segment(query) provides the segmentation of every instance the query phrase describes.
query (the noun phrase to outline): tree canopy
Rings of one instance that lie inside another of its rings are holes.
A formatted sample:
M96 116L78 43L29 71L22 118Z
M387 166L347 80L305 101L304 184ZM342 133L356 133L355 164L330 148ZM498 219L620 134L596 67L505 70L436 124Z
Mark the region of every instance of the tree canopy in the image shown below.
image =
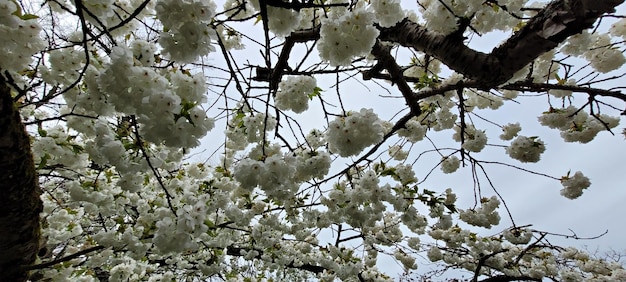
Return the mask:
M626 19L616 11L624 0L557 0L547 3L530 3L525 0L419 0L414 4L397 0L229 0L219 3L208 0L0 0L0 243L0 281L264 281L268 280L377 281L463 277L471 281L626 281L626 269L616 260L599 258L582 250L550 243L553 236L580 239L577 235L562 235L516 223L499 191L507 188L493 185L483 165L496 164L520 173L551 179L558 188L547 192L584 203L583 193L592 187L589 175L563 165L564 175L550 175L533 167L552 146L515 119L490 118L485 112L504 112L506 105L530 103L545 110L535 122L559 133L563 142L587 144L600 134L619 133L620 116L626 113L624 88ZM474 42L493 33L503 40L489 52L479 51ZM470 171L465 187L450 187L445 181L462 171ZM404 274L382 270L381 261L392 259L403 267ZM506 162L483 159L494 152L509 158ZM471 191L472 199L458 199L461 191ZM438 176L438 186L424 180ZM418 267L429 262L428 271Z

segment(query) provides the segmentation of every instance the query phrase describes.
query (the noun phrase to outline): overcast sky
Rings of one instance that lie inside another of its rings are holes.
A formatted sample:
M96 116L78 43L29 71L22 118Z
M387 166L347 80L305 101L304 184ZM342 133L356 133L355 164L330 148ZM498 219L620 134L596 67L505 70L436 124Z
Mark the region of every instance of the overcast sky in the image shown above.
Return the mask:
M478 112L483 116L500 124L519 122L522 126L521 136L539 136L547 146L538 164L523 164L508 157L500 147L490 147L478 154L472 154L477 159L510 163L531 170L557 177L565 175L569 171L582 171L591 181L592 185L579 199L571 200L560 196L559 192L562 187L559 181L497 165L485 165L489 176L506 202L517 225L531 224L533 229L571 235L573 230L579 237L595 237L608 230L607 234L595 240L575 240L552 237L551 242L564 246L588 246L593 250L607 251L612 249L626 253L626 229L623 218L626 214L626 167L626 142L620 132L626 125L624 117L614 135L602 131L590 144L567 143L562 140L558 131L541 126L536 118L549 107L545 97L520 97L517 103L507 103L497 111L485 110ZM384 119L388 119L404 106L400 99L382 98L378 95L389 95L382 88L370 82L364 85L350 80L340 85L343 102L347 109L373 108ZM448 187L453 188L459 199L458 204L459 208L470 208L474 202L474 191L470 170L467 166L453 174L445 175L438 169L419 187L442 192ZM309 111L297 116L305 128L324 128L320 103L312 103ZM223 132L223 123L219 123L198 150L206 150L199 156L206 157L214 150L222 138L215 138ZM504 39L503 34L494 34L481 38L472 37L472 47L487 51ZM438 155L430 154L416 162L417 177L421 180L440 159ZM246 42L248 49L235 53L237 58L246 58L247 62L263 64L258 47ZM428 135L441 147L460 145L451 139L453 130ZM512 225L502 205L500 211L502 219L500 226L479 232L484 235L495 234ZM491 143L507 144L496 137L500 134L499 128L480 122L480 129L486 129ZM326 88L334 81L318 77L318 83L323 89L322 95L335 95L334 90ZM428 141L422 141L413 146L414 156L424 150L434 149ZM483 180L482 195L488 197L494 195L494 191ZM209 60L221 64L220 53L209 54ZM580 105L586 101L586 95L576 94L575 103ZM252 28L254 34L260 34L260 24ZM392 86L382 83L396 95L400 95ZM614 105L624 108L623 102L615 101ZM617 111L607 111L613 115L618 115ZM398 267L390 272L402 272ZM215 1L221 7L222 1ZM391 143L381 147L387 148ZM391 266L386 263L383 267Z

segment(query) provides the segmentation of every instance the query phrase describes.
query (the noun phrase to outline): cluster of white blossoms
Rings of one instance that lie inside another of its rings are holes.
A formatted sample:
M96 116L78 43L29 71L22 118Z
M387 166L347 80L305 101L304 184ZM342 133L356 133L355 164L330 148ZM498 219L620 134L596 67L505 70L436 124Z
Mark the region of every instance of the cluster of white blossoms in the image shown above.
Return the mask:
M543 237L532 243L533 230L512 227L487 238L477 235L475 226L492 228L499 223L499 197L484 198L472 209L459 209L452 188L441 192L418 181L420 166L411 163L421 150L443 154L439 166L444 174L454 173L461 165L459 151L429 150L416 143L426 138L427 130L455 129L454 139L468 152L481 152L488 142L485 132L470 124L457 124L460 101L454 90L420 100L421 114L408 120L395 136L383 142L384 137L395 125L380 119L373 109L352 110L328 122L327 130L311 129L286 111L304 113L311 98L320 94L313 76L284 77L274 100L278 118L267 111L274 110L256 86L242 82L244 100L235 103L230 82L212 84L211 92L225 94L212 107L226 129L221 160L216 166L188 162L187 148L195 146L215 123L204 110L208 101L205 75L227 79L245 78L218 65L206 73L192 74L184 65L211 51L217 35L227 50L242 48L242 37L256 42L264 34L243 34L229 28L254 21L260 9L258 0L227 0L223 11L216 12L212 0L158 0L151 3L134 0L84 0L87 44L80 44L82 33L75 32L65 38L52 32L36 69L26 69L37 46L35 31L22 32L18 25L34 21L19 18L16 1L0 0L0 34L9 40L0 42L0 68L42 84L33 86L19 103L31 104L20 109L32 139L33 158L41 179L45 243L54 257L63 257L97 245L106 248L39 271L45 279L95 281L102 270L114 281L168 281L183 277L198 280L227 279L342 280L392 281L376 267L380 254L388 254L408 270L417 268L419 252L427 252L428 259L445 263L444 268L463 268L474 273L483 262L481 275L527 275L534 279L626 281L624 268L573 252L540 247ZM367 56L378 35L377 26L391 26L406 17L399 0L356 1L347 9L343 1L309 2L318 8L304 8L298 11L267 5L269 30L279 37L269 39L276 49L285 36L304 27L322 29L317 45L322 59L334 66L349 65L357 56ZM514 16L524 0L481 1L419 0L428 29L446 33L456 30L459 18L468 17L475 32L510 27L520 22ZM593 115L571 108L551 110L540 118L542 124L559 129L567 141L589 142L600 130L616 127L618 119L603 115ZM523 162L537 162L545 147L539 138L519 136L520 124L504 124L500 139L513 140L505 152ZM421 90L453 84L464 79L459 73L440 83L441 62L418 57L404 73L427 82ZM498 109L504 100L516 98L517 91L503 91L502 98L485 90L464 91L465 114L476 109ZM563 197L576 198L590 185L589 179L578 172L561 178ZM552 68L554 53L549 52L536 61L531 77L552 80L557 68ZM116 46L100 49L110 38L98 31L130 16L138 5L146 5L136 19L110 33ZM609 44L588 52L566 45L565 49L594 60L609 60L616 55ZM391 145L387 151L379 147L366 161L340 166L345 157L357 156L371 145ZM584 49L607 40L587 33L569 42L587 41ZM314 61L315 67L302 66L315 77L328 65ZM51 9L71 8L71 0L50 1ZM624 20L610 30L615 37L626 34ZM247 57L227 56L241 69ZM553 97L569 97L569 91L550 90ZM36 99L64 91L48 103ZM144 30L135 29L137 24L155 23ZM325 269L319 273L307 273L308 268ZM80 79L74 88L65 88ZM41 257L44 263L53 257Z
M395 25L405 17L405 13L402 8L399 0L370 0L371 7L374 11L378 24L383 27L390 27Z
M445 246L432 245L427 252L427 257L432 261L442 261L448 264L464 265L465 270L473 271L477 268L479 260L489 254L488 262L493 271L500 272L504 275L514 277L522 273L536 281L546 277L561 281L623 281L626 276L622 265L617 262L609 262L601 258L595 258L584 252L573 248L564 248L560 251L553 253L540 248L532 248L527 245L532 236L532 232L526 229L514 228L506 230L501 237L482 237L460 228L452 228L445 230L438 229L429 233L432 237L444 242ZM510 268L510 262L524 255L530 255L537 259L521 259L514 270ZM502 237L510 243L502 244ZM463 255L458 255L458 250L463 250ZM563 266L562 261L567 261L567 265Z
M424 1L422 4L421 14L424 19L426 23L426 27L430 30L444 34L448 34L452 32L457 29L458 22L456 17L447 10L446 6L438 2L440 1ZM470 4L477 1L466 1L462 2ZM459 3L460 2L455 1L455 3Z
M316 151L300 150L296 152L296 166L295 181L302 182L310 180L314 178L321 179L327 174L328 174L331 163L331 158L329 153L324 151Z
M294 10L277 7L267 6L268 22L268 28L272 31L277 35L282 36L287 36L297 28L300 21L300 13ZM253 1L254 3L259 1Z
M277 91L275 99L276 103L276 107L282 110L291 110L296 113L301 113L308 109L308 102L316 90L317 85L315 77L309 76L289 76L281 81L279 84L279 90Z
M259 161L252 159L241 159L234 169L234 175L236 180L241 183L243 189L250 191L256 187L262 188L268 198L278 200L282 202L289 200L299 188L294 179L296 173L295 158L290 155L282 156L278 154L267 157L264 161ZM327 171L329 166L324 168L326 164L322 158L321 160L312 160L313 164L300 168L305 169L318 168ZM308 171L303 171L302 174L309 174L301 177L308 178L313 175L319 175L314 172ZM330 162L326 163L330 166Z
M567 39L561 50L564 54L584 57L590 63L591 67L600 72L604 73L612 71L622 66L626 61L622 51L611 42L611 37L607 34L590 33L586 30L578 34L572 36ZM623 25L624 21L620 20L613 25L609 31L611 35L616 36L624 37L624 29Z
M84 51L74 48L64 48L49 52L48 60L49 66L42 65L39 68L42 74L42 78L49 83L58 83L66 85L69 85L75 82L80 76L80 71L83 67Z
M43 135L32 141L33 154L33 158L35 165L43 168L48 166L53 167L56 165L61 165L73 169L77 169L88 164L87 156L79 153L83 151L83 146L75 136L68 135L67 128L57 126L46 129L41 129L39 134Z
M484 131L476 129L473 125L469 124L464 127L464 137L462 147L467 150L471 152L480 152L485 146L487 142L487 137ZM461 133L461 126L454 126L455 133L453 135L453 139L458 142L462 142Z
M183 74L162 74L149 67L132 64L145 56L152 57L151 51L154 47L143 42L134 45L134 50L121 46L114 47L110 55L111 61L97 77L97 82L90 86L87 93L80 95L100 97L89 101L104 101L113 106L117 112L137 116L138 123L142 125L141 132L143 137L149 141L157 143L164 142L167 146L178 147L197 147L200 138L213 128L214 124L213 119L209 118L199 104L207 100L203 94L207 90L202 76L189 76L185 78ZM104 95L105 99L100 99Z
M592 40L595 40L590 45L589 51L585 52L584 56L590 63L593 68L598 71L604 73L615 70L622 66L626 61L624 55L620 49L616 47L613 47L610 36L606 34L594 34Z
M229 126L226 131L226 135L228 139L226 146L231 149L238 150L242 150L249 145L261 141L266 132L273 130L276 125L276 119L272 115L267 116L263 113L254 113L249 115L242 113L238 115L234 116L232 120L229 122Z
M560 52L568 55L579 56L583 55L587 51L588 51L592 41L590 33L586 29L580 33L573 35L569 37L565 40L565 44L561 47Z
M423 140L426 135L428 129L427 126L421 124L421 122L416 118L412 118L407 122L402 129L398 130L398 135L406 138L410 142L414 143Z
M467 97L464 103L468 112L473 111L474 107L480 109L485 109L487 108L495 110L499 108L499 107L503 105L503 101L501 97L497 96L485 91L473 91L465 90L463 95Z
M610 116L604 114L590 115L582 110L578 110L575 106L571 106L561 109L552 108L548 111L543 113L538 119L542 125L561 130L561 137L567 142L574 142L587 143L594 139L598 133L607 129L615 128L619 123L619 118Z
M498 137L503 140L510 140L517 136L517 134L521 131L521 127L519 123L512 123L505 125L502 127L503 133Z
M618 36L624 38L626 38L626 19L623 18L612 24L611 28L609 30L610 34L614 36Z
M346 117L338 117L330 123L325 135L331 152L336 153L343 157L355 155L359 153L365 148L378 142L382 141L384 134L384 128L381 121L372 109L362 109L358 112L348 112Z
M454 100L457 96L454 91L448 91L441 95L437 95L429 97L420 102L420 107L422 110L422 114L416 118L422 125L427 125L428 128L436 131L440 131L453 128L458 117L458 115L453 112L456 105ZM463 77L457 74L454 74L443 83L448 83L453 84L459 81Z
M116 27L115 29L109 29L108 33L115 37L123 36L137 29L139 25L139 21L133 19L140 19L144 17L154 15L154 2L144 3L131 0L83 0L81 3L85 10L83 14L84 19L89 23L98 26L106 26L107 28ZM64 14L75 9L69 6L75 4L65 0L66 1L57 1L49 3L51 10L56 13ZM122 21L126 22L121 25ZM133 18L129 17L133 14ZM142 9L137 8L142 7Z
M327 143L325 143L324 133L321 131L317 129L312 129L305 137L306 142L309 147L314 150L323 146Z
M579 170L572 176L568 175L561 178L561 182L564 188L560 192L561 195L569 199L575 199L579 197L583 194L583 190L589 187L591 183L587 177L583 175Z
M454 155L450 155L452 156L443 157L440 165L442 166L440 167L443 172L447 174L455 172L459 167L460 165L460 160Z
M582 123L586 120L587 116L584 111L579 111L575 106L569 106L569 107L561 109L552 108L548 111L543 113L538 119L542 125L547 126L551 128L567 130L573 125L577 123Z
M354 57L368 55L375 43L379 32L373 25L375 17L374 13L362 8L357 8L351 11L345 10L335 10L329 14L327 18L321 20L320 39L317 44L317 48L322 59L328 61L333 66L341 66L350 65Z
M394 146L390 146L388 150L389 155L395 160L401 161L407 158L409 153L408 151L403 150L402 146L398 145L392 145Z
M268 27L270 31L279 36L287 36L298 28L302 18L301 13L298 11L291 9L276 7L270 5L266 5ZM259 12L261 11L260 6L260 0L252 0L247 2L246 9L252 8ZM236 5L233 1L227 1L227 4L232 7ZM241 5L241 3L237 3L237 5Z
M509 146L505 149L507 154L512 158L518 160L522 162L537 162L540 160L540 156L545 150L545 146L543 142L539 139L535 137L518 136L515 140L513 140Z
M489 32L495 29L505 30L514 27L520 20L514 16L510 15L508 11L518 11L524 5L526 1L520 0L514 0L500 1L496 4L487 4L479 0L460 1L446 0L442 1L436 0L427 0L425 1L420 1L421 14L425 22L425 26L430 30L445 34L449 34L458 28L458 18L470 18L472 29L478 32L483 33ZM506 7L506 10L501 7Z
M164 31L160 33L159 43L163 49L163 52L169 55L170 59L182 63L192 63L199 57L207 54L215 49L212 45L211 40L216 36L216 32L209 25L215 15L216 5L210 0L158 0L155 7L157 17L163 25Z
M8 0L0 0L0 38L2 38L0 45L0 69L6 70L10 72L17 72L25 70L28 65L32 62L32 55L41 50L43 50L45 45L40 36L41 28L36 19L23 19L18 16L18 9L17 2Z
M503 232L503 237L508 241L511 243L516 244L527 244L532 238L532 231L522 228L511 228Z
M244 44L241 42L242 38L242 34L232 28L222 25L218 25L216 28L217 35L221 38L220 39L226 50L230 50L234 49L237 50L241 50L245 48Z
M108 165L119 166L118 169L122 169L127 168L128 160L126 156L126 150L123 143L117 138L115 134L104 121L99 121L95 126L96 132L96 136L93 141L88 141L86 149L94 163L101 165Z
M496 210L499 206L500 202L496 196L491 196L493 197L481 199L481 207L475 209L461 210L459 213L459 218L463 221L469 224L482 227L489 228L492 226L499 224L500 217Z

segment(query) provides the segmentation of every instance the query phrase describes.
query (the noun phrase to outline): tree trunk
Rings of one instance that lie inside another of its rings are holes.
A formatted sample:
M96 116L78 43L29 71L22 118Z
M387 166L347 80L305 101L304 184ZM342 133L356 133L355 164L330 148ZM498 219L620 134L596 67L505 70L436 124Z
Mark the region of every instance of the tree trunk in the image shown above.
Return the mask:
M0 281L25 281L29 278L27 271L22 270L20 266L33 264L39 249L40 231L40 219L39 215L42 210L41 191L39 187L32 156L29 136L11 97L11 92L4 77L0 75Z

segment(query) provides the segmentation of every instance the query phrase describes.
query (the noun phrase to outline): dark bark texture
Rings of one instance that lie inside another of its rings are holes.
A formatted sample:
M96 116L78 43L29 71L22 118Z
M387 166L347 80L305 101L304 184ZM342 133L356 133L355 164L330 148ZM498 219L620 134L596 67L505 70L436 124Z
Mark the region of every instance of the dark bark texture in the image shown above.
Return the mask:
M29 272L23 270L21 266L33 264L39 249L40 231L40 213L42 209L41 193L39 188L31 151L30 140L11 96L11 92L4 78L0 75L0 281L27 281Z
M625 0L558 0L550 3L504 43L497 47L489 54L476 51L466 46L462 38L455 34L446 36L438 33L432 32L421 26L406 19L395 26L388 28L381 28L380 40L396 42L403 46L410 47L435 57L454 70L477 82L484 84L484 88L492 88L505 82L517 72L542 54L556 47L569 37L591 27L596 20L604 14L614 12L616 7Z

